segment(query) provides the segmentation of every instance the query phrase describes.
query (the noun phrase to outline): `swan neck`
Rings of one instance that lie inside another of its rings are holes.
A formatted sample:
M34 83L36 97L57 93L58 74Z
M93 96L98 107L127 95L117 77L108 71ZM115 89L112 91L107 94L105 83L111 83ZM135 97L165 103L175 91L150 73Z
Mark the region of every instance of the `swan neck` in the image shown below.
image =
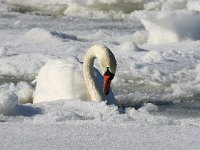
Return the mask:
M96 59L96 55L95 55L94 51L89 51L91 52L86 53L84 60L83 67L83 72L85 80L86 86L90 94L92 102L93 101L101 101L103 98L100 91L97 86L97 84L95 80L95 77L93 72L93 68L94 60Z
M114 74L115 74L117 65L116 60L113 54L110 49L104 46L100 45L94 45L88 50L84 58L83 69L84 76L86 85L89 92L93 101L101 101L105 99L106 97L103 92L103 88L98 88L96 80L95 82L95 77L93 73L93 67L94 61L97 57L101 71L104 75L105 71L107 71L107 67L109 66L109 71ZM102 84L103 86L103 83Z

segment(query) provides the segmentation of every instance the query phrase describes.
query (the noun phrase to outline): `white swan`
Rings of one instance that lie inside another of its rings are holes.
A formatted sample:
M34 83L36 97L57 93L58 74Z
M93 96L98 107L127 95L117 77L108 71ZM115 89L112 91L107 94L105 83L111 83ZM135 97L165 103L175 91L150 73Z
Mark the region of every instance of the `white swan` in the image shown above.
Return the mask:
M40 71L36 79L36 89L34 95L33 103L48 101L53 101L63 99L81 99L85 100L98 101L107 100L107 104L115 104L115 99L112 90L109 94L111 80L112 80L116 71L116 60L113 54L110 49L104 46L99 45L95 45L90 48L85 55L83 65L75 59L71 58L67 60L56 60L48 62ZM104 79L97 70L93 68L94 60L97 58L99 61L99 63L102 74L104 74Z

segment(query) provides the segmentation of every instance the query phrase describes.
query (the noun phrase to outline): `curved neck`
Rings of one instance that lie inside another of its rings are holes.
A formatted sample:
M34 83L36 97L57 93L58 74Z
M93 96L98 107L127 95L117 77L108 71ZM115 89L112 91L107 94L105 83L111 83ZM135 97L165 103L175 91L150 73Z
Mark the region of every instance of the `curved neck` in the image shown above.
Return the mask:
M84 58L83 69L83 73L86 85L87 88L90 94L92 101L102 101L103 99L102 92L98 88L97 84L95 80L95 77L93 73L93 68L94 60L97 58L95 49L91 49L93 48L89 49Z
M95 77L93 73L93 68L94 60L97 58L99 62L100 68L102 73L106 73L104 72L107 71L107 67L109 66L109 71L114 74L115 74L117 63L116 65L116 60L113 54L110 49L104 46L98 45L94 45L96 46L92 46L87 52L84 58L83 68L83 72L85 80L86 85L89 92L92 100L95 101L101 101L105 99L106 98L104 94L103 93L103 88L101 89L98 88L97 83L95 80ZM103 86L103 83L102 84Z

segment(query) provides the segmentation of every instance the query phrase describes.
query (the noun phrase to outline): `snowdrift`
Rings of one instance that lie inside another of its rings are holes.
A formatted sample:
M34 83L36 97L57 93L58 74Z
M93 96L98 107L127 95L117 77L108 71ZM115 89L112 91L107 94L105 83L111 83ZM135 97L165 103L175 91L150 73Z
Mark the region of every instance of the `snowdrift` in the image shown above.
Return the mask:
M158 11L160 12L154 12L142 13L142 15L138 15L138 19L139 17L145 28L149 33L148 38L148 42L153 44L164 43L177 42L187 40L200 40L200 27L199 29L200 23L200 12L196 11L182 10L178 11L170 11L164 12Z
M10 10L12 10L22 12L34 12L37 14L54 15L58 15L83 16L99 18L106 17L111 17L116 18L120 17L124 18L127 14L131 14L132 13L136 10L160 10L164 11L171 10L180 10L184 9L195 10L200 10L199 1L197 0L172 0L174 1L168 0L113 0L78 0L74 1L70 0L48 0L44 1L36 0L4 0Z
M33 11L39 14L56 15L84 15L84 16L93 15L97 12L97 16L102 15L104 11L117 11L117 12L121 11L124 13L129 13L135 10L139 10L143 9L143 0L140 1L136 0L125 0L127 1L119 0L111 0L113 1L105 0L83 0L85 1L79 0L75 1L67 0L46 0L48 1L32 0L25 1L23 0L5 0L6 4L8 5L9 9L21 12Z
M100 18L119 19L129 19L134 20L137 18L141 21L145 28L149 32L148 39L148 43L156 44L163 43L168 43L181 41L188 40L200 40L200 31L199 27L200 23L200 2L197 0L161 0L163 1L157 0L154 1L150 0L110 0L79 0L75 1L67 0L48 0L44 1L36 0L4 0L7 5L8 9L21 12L33 12L37 14L46 15L55 15L78 16L87 17L96 19Z

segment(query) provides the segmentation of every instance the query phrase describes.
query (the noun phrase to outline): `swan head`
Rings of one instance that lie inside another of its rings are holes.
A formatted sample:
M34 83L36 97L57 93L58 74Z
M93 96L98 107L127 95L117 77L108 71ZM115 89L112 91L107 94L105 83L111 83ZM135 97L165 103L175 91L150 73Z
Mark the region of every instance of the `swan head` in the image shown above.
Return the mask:
M91 99L96 101L96 100L100 101L103 99L105 99L105 95L108 95L110 91L110 86L111 82L114 77L116 71L117 63L113 53L111 51L108 47L101 45L94 45L89 49L85 55L84 60L83 67L83 71L85 79L87 84L86 85L91 96ZM100 86L99 87L95 84L98 83L94 81L93 69L94 61L97 58L101 72L104 77L103 85L103 89L98 89Z
M111 82L115 75L117 64L116 60L113 53L112 53L110 49L104 46L102 49L103 49L104 53L104 54L100 56L104 56L99 59L100 61L100 66L102 73L104 77L104 81L103 90L105 95L108 95L110 90L110 86Z

